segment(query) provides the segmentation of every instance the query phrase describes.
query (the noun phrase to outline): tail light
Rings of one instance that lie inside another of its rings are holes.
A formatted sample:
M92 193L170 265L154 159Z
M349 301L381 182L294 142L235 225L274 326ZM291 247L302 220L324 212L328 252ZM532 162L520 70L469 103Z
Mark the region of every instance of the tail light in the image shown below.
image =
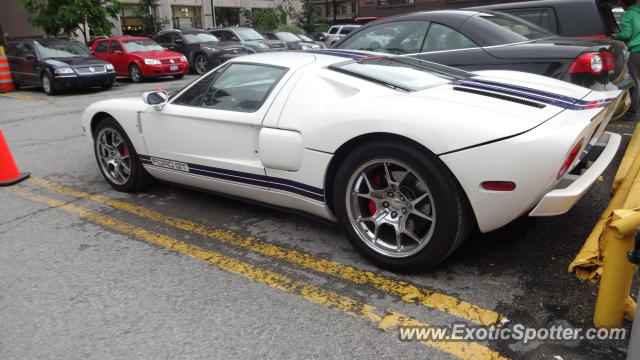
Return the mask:
M604 71L615 69L616 64L614 55L609 52L590 52L581 54L571 65L568 70L568 73L590 73L595 75L599 75Z
M563 177L567 172L574 161L578 155L582 147L583 141L584 143L584 138L583 138L576 144L569 154L567 158L560 169L557 175L557 180Z

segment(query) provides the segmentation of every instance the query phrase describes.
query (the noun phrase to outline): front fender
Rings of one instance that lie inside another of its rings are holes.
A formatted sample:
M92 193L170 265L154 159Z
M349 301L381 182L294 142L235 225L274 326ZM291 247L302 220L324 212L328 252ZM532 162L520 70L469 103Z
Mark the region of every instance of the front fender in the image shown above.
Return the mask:
M84 111L81 118L81 122L82 130L89 139L93 140L93 131L98 121L106 116L112 117L122 128L131 141L134 147L138 153L146 153L146 147L141 128L138 122L139 113L147 111L150 105L145 104L141 98L120 98L100 101L89 105Z

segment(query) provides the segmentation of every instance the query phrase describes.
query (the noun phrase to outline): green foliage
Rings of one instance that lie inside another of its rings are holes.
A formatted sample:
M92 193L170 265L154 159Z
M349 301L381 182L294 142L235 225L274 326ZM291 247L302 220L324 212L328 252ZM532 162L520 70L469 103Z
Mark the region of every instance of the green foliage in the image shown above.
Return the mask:
M296 19L299 26L306 32L314 32L315 24L317 19L316 14L317 6L310 0L301 0L302 4L302 10L297 14Z
M108 18L115 18L121 9L121 6L118 0L20 0L22 6L31 14L29 21L32 25L41 29L48 35L70 35L77 31L81 31L86 42L88 39L88 30L91 29L94 34L110 34L113 24Z
M296 25L282 25L276 29L276 31L281 32L290 32L296 34L303 34L304 32L304 30L298 26Z
M331 24L327 23L317 23L319 24L314 24L314 29L311 31L320 32L327 32L331 26Z
M265 31L271 31L287 24L288 18L296 16L297 12L287 0L283 4L270 8L256 8L249 10L243 10L243 14L249 21L252 27L258 31L262 32Z

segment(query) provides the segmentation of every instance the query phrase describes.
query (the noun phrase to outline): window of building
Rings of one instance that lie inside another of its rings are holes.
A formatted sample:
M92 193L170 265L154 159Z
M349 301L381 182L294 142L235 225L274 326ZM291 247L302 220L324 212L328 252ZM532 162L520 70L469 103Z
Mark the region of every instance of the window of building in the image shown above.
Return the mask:
M202 28L202 22L201 7L197 6L172 6L173 24L174 28L179 29Z
M240 16L241 10L240 8L215 6L216 25L221 26L236 26L240 25Z
M356 2L352 2L351 5L351 12L352 14L357 12L357 4Z
M139 5L124 4L122 7L121 15L120 19L122 32L124 36L125 35L138 36L143 35L144 29L143 20L139 16L141 9Z
M400 6L415 5L415 0L379 0L379 6Z

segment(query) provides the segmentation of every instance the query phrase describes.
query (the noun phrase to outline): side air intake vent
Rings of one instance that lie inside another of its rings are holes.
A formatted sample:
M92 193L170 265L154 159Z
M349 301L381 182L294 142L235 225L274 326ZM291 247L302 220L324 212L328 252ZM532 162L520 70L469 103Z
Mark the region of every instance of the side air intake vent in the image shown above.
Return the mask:
M457 86L453 86L453 90L465 92L483 96L491 97L520 104L533 107L540 108L544 108L546 105L531 101L515 97L479 90L467 88Z

